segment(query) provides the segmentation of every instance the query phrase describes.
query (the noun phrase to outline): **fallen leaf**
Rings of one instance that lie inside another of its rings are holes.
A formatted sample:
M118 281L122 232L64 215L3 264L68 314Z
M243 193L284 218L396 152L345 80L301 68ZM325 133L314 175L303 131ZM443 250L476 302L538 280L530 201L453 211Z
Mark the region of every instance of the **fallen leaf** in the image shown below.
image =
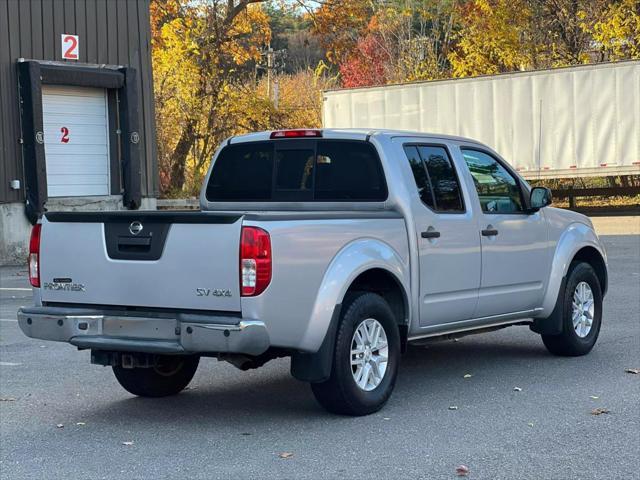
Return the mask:
M591 411L591 415L594 415L609 414L610 412L611 411L606 408L596 408Z
M283 452L278 454L278 457L284 459L288 459L292 457L293 457L294 454L290 452Z
M534 423L530 422L528 424L529 427L534 427Z
M636 368L629 368L625 369L626 374L627 373L634 374L640 374L640 369Z
M0 397L0 402L10 402L15 401L15 398L11 397Z
M518 387L514 387L514 389L513 390L517 392L521 392L522 390L522 388Z
M591 395L590 398L594 400L600 399L599 398L599 396Z
M65 426L62 424L58 424L57 423L56 428L62 428Z
M464 465L459 465L456 469L456 475L461 476L468 476L470 472L470 471L468 467Z
M126 446L130 446L134 444L134 442L132 441L124 441L123 440L122 445Z
M458 410L458 406L452 405L447 408L450 410Z
M466 379L473 377L472 376L474 375L470 374L466 374L462 377Z
M87 424L84 422L77 422L76 425L80 426L84 426Z

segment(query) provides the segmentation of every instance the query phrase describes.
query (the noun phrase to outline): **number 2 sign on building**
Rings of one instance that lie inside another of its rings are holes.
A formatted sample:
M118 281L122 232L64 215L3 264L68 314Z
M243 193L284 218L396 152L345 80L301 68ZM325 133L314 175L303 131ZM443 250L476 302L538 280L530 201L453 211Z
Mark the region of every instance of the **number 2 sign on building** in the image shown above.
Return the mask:
M61 34L61 38L62 58L70 60L78 60L79 56L79 36L75 35L67 34Z

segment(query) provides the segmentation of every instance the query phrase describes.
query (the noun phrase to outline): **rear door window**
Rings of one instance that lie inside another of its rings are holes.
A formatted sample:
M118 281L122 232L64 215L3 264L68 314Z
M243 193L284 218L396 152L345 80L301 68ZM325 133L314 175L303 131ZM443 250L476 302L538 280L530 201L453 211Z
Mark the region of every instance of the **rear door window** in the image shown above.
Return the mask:
M405 145L405 152L409 161L422 201L430 208L439 213L461 213L465 211L460 184L451 159L445 147L434 145ZM429 194L433 197L430 201Z
M423 203L433 210L435 209L435 204L430 181L428 177L426 168L421 158L417 147L413 145L403 147L412 170L418 191L420 197Z
M376 149L369 142L346 140L280 140L229 145L223 148L213 168L206 191L207 201L338 201L385 201L388 194L384 175Z
M451 160L445 148L440 146L435 146L423 145L418 147L420 155L427 168L436 203L436 210L440 212L453 212L455 213L464 212L460 185Z

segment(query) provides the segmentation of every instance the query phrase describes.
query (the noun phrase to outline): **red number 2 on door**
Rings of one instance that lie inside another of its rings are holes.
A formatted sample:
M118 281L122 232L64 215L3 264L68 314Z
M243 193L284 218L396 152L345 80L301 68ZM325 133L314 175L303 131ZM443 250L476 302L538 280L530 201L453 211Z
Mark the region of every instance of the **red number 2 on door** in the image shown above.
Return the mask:
M68 128L63 126L60 130L62 134L61 140L60 138L61 143L68 143L70 139L69 138L69 130Z

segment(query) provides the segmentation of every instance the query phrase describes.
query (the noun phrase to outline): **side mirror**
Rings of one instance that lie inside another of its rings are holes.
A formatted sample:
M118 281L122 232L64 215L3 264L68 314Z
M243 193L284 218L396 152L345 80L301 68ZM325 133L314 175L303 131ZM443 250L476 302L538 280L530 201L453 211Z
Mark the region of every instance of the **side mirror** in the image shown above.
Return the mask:
M536 211L551 204L552 202L552 195L551 190L545 187L533 187L530 193L530 199L529 206L531 211Z

